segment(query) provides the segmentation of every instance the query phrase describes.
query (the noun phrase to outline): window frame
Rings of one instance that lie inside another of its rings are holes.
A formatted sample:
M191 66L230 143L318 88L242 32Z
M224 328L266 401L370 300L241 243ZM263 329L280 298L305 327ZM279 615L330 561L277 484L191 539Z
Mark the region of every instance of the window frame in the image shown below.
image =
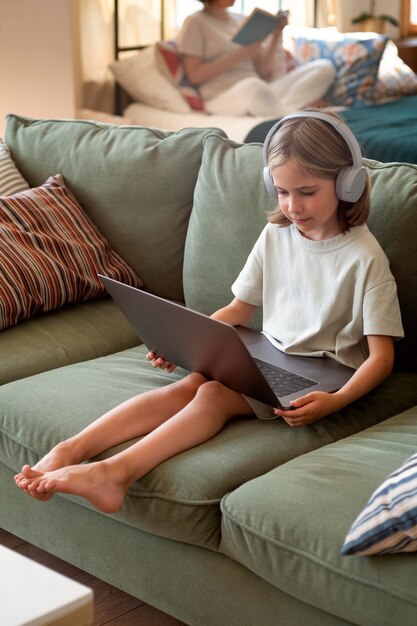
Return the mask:
M411 0L402 0L401 7L401 33L403 37L417 36L417 24L411 22L410 18L411 8Z

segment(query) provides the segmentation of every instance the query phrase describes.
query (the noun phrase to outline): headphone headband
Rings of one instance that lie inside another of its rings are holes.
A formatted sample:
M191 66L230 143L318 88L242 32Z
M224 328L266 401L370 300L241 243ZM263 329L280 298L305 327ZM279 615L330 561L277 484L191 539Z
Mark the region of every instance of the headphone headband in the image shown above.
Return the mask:
M268 163L268 153L269 145L273 136L282 125L290 119L305 118L309 118L318 119L326 122L332 126L345 141L351 153L353 165L343 168L339 174L336 181L336 193L339 199L351 202L356 202L362 194L365 188L367 179L367 175L363 166L361 150L358 142L351 130L343 121L327 113L320 111L303 111L285 116L272 127L267 134L264 142L263 149L264 180L268 191L273 197L277 197L277 195Z

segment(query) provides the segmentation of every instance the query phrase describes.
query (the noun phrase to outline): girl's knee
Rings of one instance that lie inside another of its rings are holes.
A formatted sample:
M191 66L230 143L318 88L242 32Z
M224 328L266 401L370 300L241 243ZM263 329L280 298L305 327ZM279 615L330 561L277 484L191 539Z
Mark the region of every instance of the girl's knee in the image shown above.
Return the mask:
M204 401L211 406L215 406L219 409L226 408L235 397L241 395L215 380L208 380L198 388L196 396L199 401Z
M191 373L180 381L179 381L178 385L188 390L193 396L197 392L200 387L208 382L206 377L201 374L197 373Z

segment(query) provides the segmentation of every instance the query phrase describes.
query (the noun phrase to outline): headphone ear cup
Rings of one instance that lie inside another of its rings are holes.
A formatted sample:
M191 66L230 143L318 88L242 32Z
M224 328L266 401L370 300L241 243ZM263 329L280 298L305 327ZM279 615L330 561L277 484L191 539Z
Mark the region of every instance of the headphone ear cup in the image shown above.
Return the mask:
M365 167L360 167L350 166L342 169L337 178L336 183L336 195L341 200L353 203L358 201L365 189L367 178Z
M276 198L278 197L274 184L270 168L266 165L263 169L263 176L265 185L268 192L272 197Z

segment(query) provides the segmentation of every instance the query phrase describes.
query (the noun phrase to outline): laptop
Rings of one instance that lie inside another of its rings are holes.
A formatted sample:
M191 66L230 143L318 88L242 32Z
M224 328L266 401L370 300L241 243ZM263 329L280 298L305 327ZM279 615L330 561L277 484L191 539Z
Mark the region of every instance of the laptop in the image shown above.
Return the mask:
M239 392L275 407L288 408L291 401L314 390L333 392L343 386L356 370L345 366L330 358L297 356L285 354L274 346L263 334L245 327L234 327L176 303L99 274L100 280L149 350L171 362L187 370L201 373L210 379L214 379Z

